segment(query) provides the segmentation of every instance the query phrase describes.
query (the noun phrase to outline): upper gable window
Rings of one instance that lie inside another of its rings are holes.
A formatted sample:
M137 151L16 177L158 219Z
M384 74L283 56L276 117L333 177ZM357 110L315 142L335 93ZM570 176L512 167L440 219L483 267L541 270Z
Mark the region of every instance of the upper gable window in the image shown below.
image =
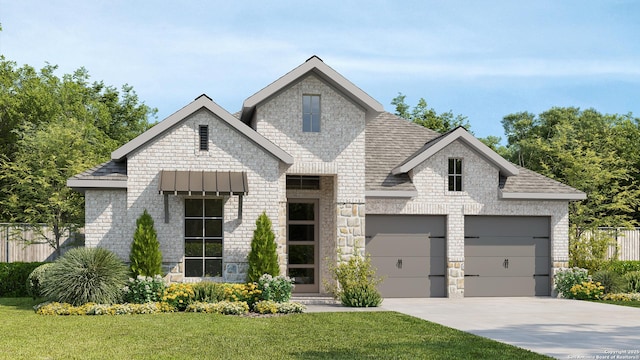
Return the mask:
M448 191L463 191L462 186L462 159L458 158L448 158Z
M204 151L208 151L208 125L200 125L199 128L199 150Z
M320 95L303 95L303 132L320 132Z

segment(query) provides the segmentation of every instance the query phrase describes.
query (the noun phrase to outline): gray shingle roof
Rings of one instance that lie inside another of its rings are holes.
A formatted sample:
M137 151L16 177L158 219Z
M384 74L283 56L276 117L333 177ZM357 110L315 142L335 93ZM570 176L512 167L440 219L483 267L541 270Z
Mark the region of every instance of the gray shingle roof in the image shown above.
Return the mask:
M103 163L83 172L72 177L70 180L114 180L127 181L127 166L126 162L116 162L110 159L110 161Z
M384 112L370 121L366 127L366 190L371 191L387 190L396 191L407 191L416 190L408 175L404 173L393 175L390 171L401 164L406 163L445 138L448 133L442 134L415 124L392 114ZM584 193L569 186L522 167L514 165L519 171L518 175L506 177L501 175L498 184L504 198L519 199L569 199L576 200L584 198Z
M407 174L392 175L391 170L424 146L429 141L439 137L440 133L412 123L407 120L387 112L383 112L367 123L365 130L365 145L366 161L365 165L366 179L366 190L416 191Z
M574 188L520 166L516 166L520 172L517 176L504 177L500 176L499 187L504 193L542 193L565 194L573 194L577 195L582 194L582 192Z

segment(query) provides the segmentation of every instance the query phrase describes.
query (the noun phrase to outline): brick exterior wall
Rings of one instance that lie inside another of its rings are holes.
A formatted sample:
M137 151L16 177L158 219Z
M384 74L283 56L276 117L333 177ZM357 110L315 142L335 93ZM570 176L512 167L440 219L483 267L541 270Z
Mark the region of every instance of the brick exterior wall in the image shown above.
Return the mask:
M464 222L467 215L502 215L547 216L551 219L551 260L553 273L568 262L568 209L566 201L533 201L499 200L498 195L498 169L461 142L454 142L414 169L410 175L420 195L411 199L395 199L365 198L365 111L314 75L308 75L257 106L252 122L259 133L294 157L294 165L283 164L209 112L200 110L128 156L128 190L87 190L86 195L86 245L107 247L127 261L137 218L146 208L154 219L166 269L170 271L169 278L174 281L192 281L183 277L184 243L184 196L169 195L169 223L164 223L164 198L157 192L160 170L246 171L249 184L249 194L243 198L242 218L238 217L238 196L224 196L224 218L223 277L218 281L244 281L247 267L246 260L257 217L265 210L272 221L277 243L281 272L285 273L287 261L286 236L287 200L295 198L318 199L320 228L319 251L321 292L325 292L323 285L330 280L329 265L336 263L338 249L347 256L364 252L365 214L415 214L447 216L447 271L448 297L464 297ZM321 131L317 133L302 132L302 98L304 94L321 95ZM447 163L449 157L463 158L463 192L447 192ZM286 190L286 174L321 175L320 190ZM209 125L209 151L198 151L198 125Z
M552 272L568 262L568 207L566 201L535 201L501 200L498 196L498 184L499 170L492 165L461 141L455 141L420 165L413 170L412 177L419 194L415 199L367 199L365 211L369 214L406 214L447 215L447 256L448 296L452 298L464 297L464 217L468 215L544 216L550 217L551 227L550 237ZM449 192L447 186L448 160L452 157L463 159L463 192Z

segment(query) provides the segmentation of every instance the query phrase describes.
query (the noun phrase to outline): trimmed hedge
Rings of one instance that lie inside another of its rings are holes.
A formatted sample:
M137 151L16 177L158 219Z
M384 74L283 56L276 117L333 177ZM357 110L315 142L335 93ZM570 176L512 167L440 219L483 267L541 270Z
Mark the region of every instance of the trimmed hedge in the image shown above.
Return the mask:
M27 288L27 280L32 271L44 263L42 262L32 262L28 263L22 262L14 262L12 263L0 263L0 297L25 297L29 296Z

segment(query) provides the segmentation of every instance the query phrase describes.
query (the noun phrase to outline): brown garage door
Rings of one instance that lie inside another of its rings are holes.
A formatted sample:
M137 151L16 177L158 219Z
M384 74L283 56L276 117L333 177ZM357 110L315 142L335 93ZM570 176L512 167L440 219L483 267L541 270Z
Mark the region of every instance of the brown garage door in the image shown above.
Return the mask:
M445 216L383 215L366 215L366 250L371 256L372 263L377 269L377 275L384 277L384 281L378 287L383 297L446 297L445 278Z
M549 239L550 223L548 217L515 217L483 216L465 216L465 296L550 296L550 262Z

